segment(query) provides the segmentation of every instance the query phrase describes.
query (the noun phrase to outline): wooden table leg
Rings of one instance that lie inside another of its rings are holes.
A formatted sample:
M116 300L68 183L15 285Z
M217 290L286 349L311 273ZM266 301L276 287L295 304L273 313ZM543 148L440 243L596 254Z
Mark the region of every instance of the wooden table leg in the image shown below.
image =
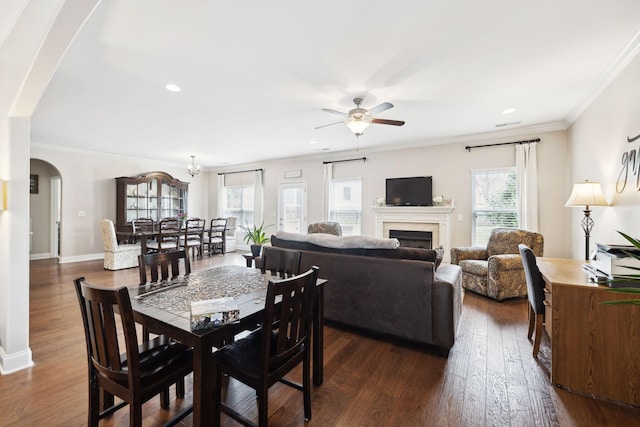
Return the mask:
M200 345L193 348L193 426L209 426L213 425L213 402L215 390L215 376L211 355L212 347L208 340L203 340Z
M323 336L324 318L323 314L324 310L324 285L323 285L316 288L316 302L314 308L313 331L313 343L312 347L313 353L313 385L321 385L323 381Z

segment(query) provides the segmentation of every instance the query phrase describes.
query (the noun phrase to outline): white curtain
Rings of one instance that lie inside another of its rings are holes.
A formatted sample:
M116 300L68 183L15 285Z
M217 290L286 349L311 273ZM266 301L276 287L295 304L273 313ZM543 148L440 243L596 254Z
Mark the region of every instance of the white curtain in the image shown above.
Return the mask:
M254 172L254 225L261 225L264 219L263 210L264 209L263 202L263 172L261 169Z
M225 175L219 174L217 181L217 217L224 217L223 207L224 208L223 204L224 200L224 193Z
M325 163L324 166L323 192L323 206L322 215L323 221L329 221L329 212L331 200L331 195L333 176L333 163Z
M532 143L516 145L516 174L517 178L520 227L530 231L538 231L538 185L537 168L536 149L537 143Z

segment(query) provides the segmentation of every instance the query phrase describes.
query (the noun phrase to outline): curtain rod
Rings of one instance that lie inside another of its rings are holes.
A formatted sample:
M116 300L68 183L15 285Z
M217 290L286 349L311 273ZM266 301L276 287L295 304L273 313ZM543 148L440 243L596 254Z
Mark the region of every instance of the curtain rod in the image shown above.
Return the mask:
M366 157L362 157L362 158L349 159L330 161L323 161L323 164L339 163L342 162L359 161L362 160L363 162L366 161Z
M478 148L489 147L507 145L512 145L516 144L520 145L523 144L527 144L536 142L540 142L540 138L535 138L537 139L519 141L500 143L482 145L472 146L466 146L465 149L470 152L472 148Z
M264 169L260 168L258 169L246 170L227 172L221 172L217 174L220 175L233 174L240 173L253 172L257 171L261 171Z

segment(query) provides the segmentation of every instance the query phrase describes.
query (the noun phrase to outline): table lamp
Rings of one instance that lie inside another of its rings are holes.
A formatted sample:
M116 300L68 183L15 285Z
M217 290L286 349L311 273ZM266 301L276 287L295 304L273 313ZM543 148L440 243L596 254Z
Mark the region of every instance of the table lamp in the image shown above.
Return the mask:
M590 206L606 206L608 205L602 193L600 182L593 182L586 180L585 181L574 184L572 192L569 198L565 204L566 207L583 207L584 217L581 222L581 224L585 234L585 260L589 261L589 240L591 229L593 228L594 222L590 215L591 213Z

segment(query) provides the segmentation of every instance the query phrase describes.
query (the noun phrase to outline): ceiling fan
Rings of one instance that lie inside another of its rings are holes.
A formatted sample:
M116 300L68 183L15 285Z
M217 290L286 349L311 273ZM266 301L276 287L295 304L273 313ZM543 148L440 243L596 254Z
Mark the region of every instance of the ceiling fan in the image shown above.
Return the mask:
M393 103L385 102L370 109L361 108L361 103L363 102L363 98L357 97L353 101L357 108L352 109L347 113L345 113L330 109L323 109L321 110L333 114L339 115L345 117L342 121L316 127L315 129L319 129L325 127L343 123L358 137L363 134L365 129L372 123L399 126L405 125L404 121L381 119L373 117L373 115L387 110L393 107Z

